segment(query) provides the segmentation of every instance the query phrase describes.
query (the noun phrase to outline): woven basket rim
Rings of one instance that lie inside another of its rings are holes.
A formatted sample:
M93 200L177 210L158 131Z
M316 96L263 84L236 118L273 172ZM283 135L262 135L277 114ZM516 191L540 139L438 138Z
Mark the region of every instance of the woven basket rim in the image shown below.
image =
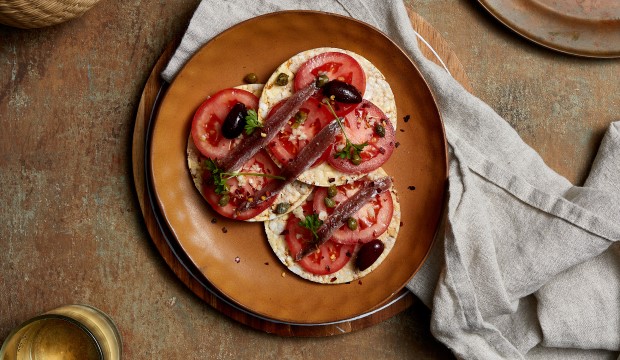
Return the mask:
M2 0L0 3L0 23L11 26L23 28L35 28L49 26L57 24L80 16L101 0Z

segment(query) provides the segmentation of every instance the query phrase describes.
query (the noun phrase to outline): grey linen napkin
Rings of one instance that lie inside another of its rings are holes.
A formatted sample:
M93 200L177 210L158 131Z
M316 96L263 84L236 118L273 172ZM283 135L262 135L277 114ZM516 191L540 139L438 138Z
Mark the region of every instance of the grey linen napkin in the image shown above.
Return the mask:
M564 359L616 359L620 344L620 202L620 122L610 124L585 185L578 188L546 166L538 154L523 142L515 131L487 105L466 91L445 71L426 59L420 52L402 1L340 0L303 1L299 0L203 0L196 11L178 49L161 76L170 82L190 56L212 37L243 20L262 14L281 10L304 9L319 10L354 17L380 29L403 48L418 66L435 94L444 120L449 147L449 195L446 222L426 263L407 286L432 309L431 332L460 358L493 359L551 358Z

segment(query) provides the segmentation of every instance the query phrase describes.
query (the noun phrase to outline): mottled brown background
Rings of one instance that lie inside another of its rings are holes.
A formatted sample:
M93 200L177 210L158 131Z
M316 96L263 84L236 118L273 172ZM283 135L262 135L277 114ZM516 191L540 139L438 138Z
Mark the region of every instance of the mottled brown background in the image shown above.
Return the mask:
M164 0L157 1L103 0L81 18L54 27L36 30L22 30L0 26L0 339L4 339L11 329L27 318L65 303L88 303L104 310L116 320L123 336L126 359L216 358L221 359L252 358L260 352L267 358L443 358L450 357L449 351L433 341L429 331L429 312L420 304L378 325L350 334L327 338L281 338L252 330L219 314L186 289L164 263L150 241L133 188L131 162L131 146L134 118L141 92L151 68L167 44L184 29L198 1ZM464 66L475 93L499 112L554 169L578 185L584 181L599 142L610 121L620 120L620 61L584 59L552 52L518 37L485 13L476 2L468 0L415 0L406 4L426 19L444 36Z

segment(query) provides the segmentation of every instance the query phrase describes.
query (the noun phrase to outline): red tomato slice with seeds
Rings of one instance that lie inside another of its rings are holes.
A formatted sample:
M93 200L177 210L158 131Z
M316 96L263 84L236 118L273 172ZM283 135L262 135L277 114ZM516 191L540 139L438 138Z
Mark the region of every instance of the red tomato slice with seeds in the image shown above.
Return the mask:
M220 207L219 202L222 195L216 194L214 186L206 179L203 185L203 193L206 200L216 212L228 218L239 220L247 220L255 217L265 210L275 201L277 197L273 197L259 206L237 214L236 209L241 203L254 195L259 190L275 179L264 177L246 175L242 177L234 177L227 180L226 182L229 188L229 200L228 204ZM279 168L263 149L247 162L243 166L239 172L252 173L259 173L277 175ZM202 178L208 179L211 175L207 170Z
M228 139L223 136L221 129L223 123L231 109L236 103L240 102L244 104L248 110L252 109L256 110L258 103L258 98L253 94L244 90L230 88L219 91L205 100L199 107L194 116L191 129L191 135L194 143L203 156L213 159L218 159L222 158L241 141L243 136L233 139Z
M294 85L295 92L314 82L319 75L324 74L331 80L337 79L353 85L360 93L363 97L366 87L366 77L364 71L358 62L354 58L347 54L338 52L326 52L317 55L311 58L301 65L295 76ZM335 111L338 116L344 116L355 108L356 104L346 104L334 102L333 106ZM317 93L318 98L323 98L322 92Z
M309 98L301 107L299 111L306 114L306 119L302 124L296 123L295 117L291 118L268 145L267 149L279 163L285 165L297 156L300 150L308 144L317 133L333 119L333 115L329 112L328 108L315 98ZM312 166L316 166L326 160L330 150L326 148L325 153ZM284 100L274 106L270 111L269 116L284 104Z
M369 202L362 207L353 217L357 222L357 230L350 230L347 224L343 225L340 229L336 230L330 240L336 243L349 244L365 243L375 239L386 231L392 218L394 207L391 194L387 191L376 196ZM338 193L332 198L337 206L355 194L361 187L365 180L359 180L353 183L344 185L337 187ZM327 195L327 188L321 188L315 191L313 204L313 208L316 213L326 212L329 216L333 212L335 208L328 208L325 204L324 200Z
M332 148L328 161L331 166L345 173L352 174L357 174L368 173L382 166L390 158L395 146L395 131L391 123L385 114L376 106L367 100L363 100L354 110L345 117L344 122L345 131L350 140L354 144L368 143L360 153L361 163L358 165L353 164L349 158L342 158L336 154L344 148L346 141L342 134L338 135L335 144ZM375 128L376 124L383 126L385 133L383 137L378 134Z
M318 251L308 255L298 262L301 267L312 274L319 275L324 275L337 272L349 262L355 249L356 245L347 245L335 243L330 240L319 247ZM287 221L286 228L287 232L285 237L291 256L295 256L306 244L312 240L312 233L307 229L299 225L300 219L291 214ZM304 206L304 215L308 215L312 213L312 202L307 202Z

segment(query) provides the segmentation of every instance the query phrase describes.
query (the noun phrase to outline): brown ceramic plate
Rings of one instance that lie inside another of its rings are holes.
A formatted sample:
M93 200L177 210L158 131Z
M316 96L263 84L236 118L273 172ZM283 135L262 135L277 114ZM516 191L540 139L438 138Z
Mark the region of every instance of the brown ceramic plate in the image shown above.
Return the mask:
M558 51L580 56L605 58L620 57L620 1L615 0L480 0L478 1L495 17L510 28L525 37L539 44Z
M252 19L232 27L212 40L193 56L169 87L157 114L151 140L150 158L151 178L157 202L168 226L185 253L216 289L235 304L260 316L279 321L303 324L321 324L353 318L374 310L403 288L423 263L431 246L441 215L447 175L447 156L444 130L433 96L416 68L405 54L383 34L364 23L345 17L311 11L291 11L274 13ZM300 51L323 46L344 48L365 56L383 72L394 91L399 115L398 148L384 168L394 178L401 202L403 226L393 250L379 268L359 282L339 285L321 285L301 279L282 266L269 246L261 224L233 221L219 217L201 197L193 184L186 165L186 144L194 112L205 98L220 89L238 85L247 72L255 72L260 79L266 79L279 64ZM406 114L411 118L406 124L402 119Z

